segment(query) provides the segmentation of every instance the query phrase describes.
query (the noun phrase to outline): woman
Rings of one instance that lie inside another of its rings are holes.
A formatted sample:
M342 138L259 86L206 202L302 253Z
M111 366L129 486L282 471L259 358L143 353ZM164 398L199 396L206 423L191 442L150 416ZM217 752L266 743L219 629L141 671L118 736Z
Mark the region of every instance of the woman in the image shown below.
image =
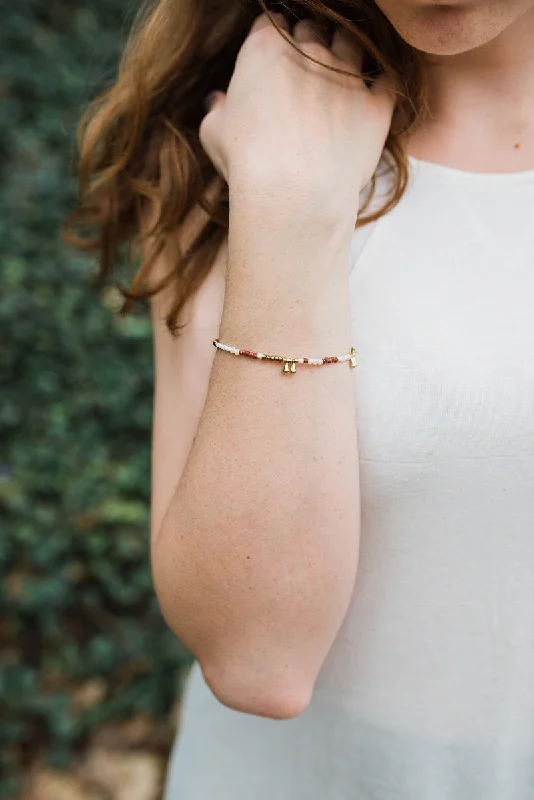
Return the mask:
M140 295L151 296L155 339L156 383L153 452L152 559L156 589L166 621L197 658L185 692L180 728L166 785L166 800L394 800L530 800L534 795L534 108L534 0L381 0L309 1L253 9L237 2L162 0L138 26L116 83L93 110L82 141L82 195L76 221L95 224L104 273L110 270L118 242L140 242L143 260L126 308ZM301 363L324 355L343 357L340 363ZM218 89L205 114L200 103L212 89Z

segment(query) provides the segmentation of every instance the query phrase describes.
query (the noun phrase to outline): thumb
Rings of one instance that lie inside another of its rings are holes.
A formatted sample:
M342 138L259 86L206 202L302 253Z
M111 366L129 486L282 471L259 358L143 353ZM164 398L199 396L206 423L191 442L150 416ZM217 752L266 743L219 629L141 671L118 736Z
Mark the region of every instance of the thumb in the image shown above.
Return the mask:
M225 93L221 91L210 92L205 99L204 104L208 112L203 119L200 125L199 132L199 137L201 145L217 170L228 183L228 172L223 137L223 125L222 114L226 97Z

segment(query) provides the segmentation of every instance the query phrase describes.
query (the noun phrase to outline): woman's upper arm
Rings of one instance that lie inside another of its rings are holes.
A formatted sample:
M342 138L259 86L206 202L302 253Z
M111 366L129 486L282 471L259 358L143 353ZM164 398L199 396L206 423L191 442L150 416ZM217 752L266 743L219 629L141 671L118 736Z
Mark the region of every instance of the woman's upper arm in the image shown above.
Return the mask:
M178 322L186 324L177 338L172 337L165 322L169 299L163 292L154 297L151 304L154 338L155 380L152 449L151 528L153 538L158 533L188 458L204 406L215 352L212 342L218 336L224 299L227 252L226 238L218 252L210 272L194 296L187 303ZM166 272L165 265L160 263L159 268Z

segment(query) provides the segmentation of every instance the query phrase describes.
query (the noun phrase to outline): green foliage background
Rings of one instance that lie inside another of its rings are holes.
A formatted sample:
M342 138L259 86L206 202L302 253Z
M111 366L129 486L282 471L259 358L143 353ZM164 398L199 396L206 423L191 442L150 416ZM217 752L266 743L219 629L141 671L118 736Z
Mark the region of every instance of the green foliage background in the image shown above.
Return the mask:
M8 5L1 16L0 43L3 64L0 85L0 391L0 649L0 798L14 797L29 766L41 757L58 766L68 765L77 747L98 725L139 712L166 715L177 691L177 668L189 660L160 618L152 587L148 556L149 463L152 387L152 350L149 319L145 311L123 320L109 310L110 293L92 286L93 263L67 250L60 242L59 227L75 196L74 130L82 109L101 86L113 79L117 58L137 7L120 0L26 0ZM107 689L103 699L82 713L73 710L72 691L97 675L105 678Z

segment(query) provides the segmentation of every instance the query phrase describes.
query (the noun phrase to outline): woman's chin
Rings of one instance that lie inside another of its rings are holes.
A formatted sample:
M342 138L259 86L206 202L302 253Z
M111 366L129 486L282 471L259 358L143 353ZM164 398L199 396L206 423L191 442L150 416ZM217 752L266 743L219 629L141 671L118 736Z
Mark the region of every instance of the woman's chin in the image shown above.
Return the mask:
M428 54L439 56L452 56L473 50L486 44L498 36L506 25L499 25L500 15L489 16L488 9L476 4L439 4L435 3L429 4L421 4L403 15L398 13L398 6L395 15L389 14L391 20L404 40L418 50ZM383 4L384 10L388 9L387 4Z

